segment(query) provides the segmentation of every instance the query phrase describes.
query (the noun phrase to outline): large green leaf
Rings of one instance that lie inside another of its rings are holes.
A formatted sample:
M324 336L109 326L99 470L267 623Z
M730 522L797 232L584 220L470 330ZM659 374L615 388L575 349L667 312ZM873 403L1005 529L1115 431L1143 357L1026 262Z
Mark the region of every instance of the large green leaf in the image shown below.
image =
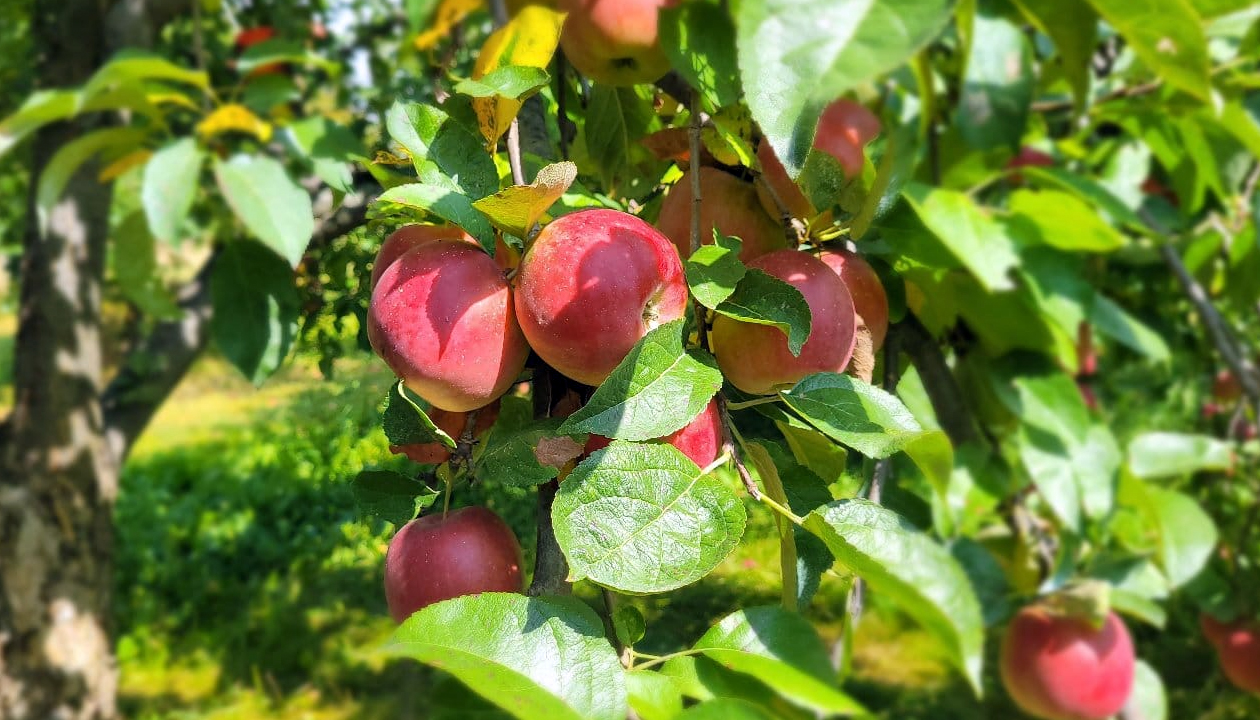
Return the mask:
M506 593L486 593L444 601L419 610L398 627L386 649L391 654L412 658L455 676L476 693L522 720L624 720L628 709L623 671L615 652L604 636L604 627L598 616L580 600L564 597L528 597Z
M721 108L734 104L739 98L740 91L736 53L735 30L728 12L723 8L711 3L693 2L661 10L659 22L661 46L670 60L671 66L705 97L712 109Z
M906 184L903 193L922 222L939 240L973 275L987 291L1009 290L1015 287L1008 272L1019 263L1014 244L1002 224L998 223L967 194L952 190L931 187L917 182Z
M465 79L458 82L454 88L456 92L474 97L489 97L496 96L516 100L522 100L532 95L550 82L550 76L543 68L528 66L507 65L496 68L479 79Z
M626 592L639 593L663 592L690 584L705 576L733 550L744 530L746 519L744 507L730 486L715 476L706 474L673 446L665 444L634 444L615 440L608 448L597 451L577 466L561 485L553 506L553 522L557 540L569 562L571 579L589 578L597 583Z
M923 429L900 400L886 391L844 374L820 373L805 378L780 396L790 407L828 436L869 457L882 458L904 449L914 440L923 434Z
M1134 675L1133 690L1121 716L1133 720L1166 720L1168 712L1166 693L1160 676L1146 661L1136 660L1134 667Z
M215 172L219 188L228 204L249 231L253 235L295 267L299 264L314 231L314 218L311 200L306 191L289 177L282 165L273 158L257 155L238 155L225 162L215 162Z
M599 174L607 185L611 185L622 176L630 160L632 144L642 137L650 118L646 114L645 104L631 88L619 88L598 84L592 88L588 106L584 131L585 147Z
M240 240L226 244L215 259L211 281L211 292L214 311L211 323L212 334L220 351L252 382L259 385L280 366L287 355L295 336L299 307L292 270L281 257L257 242Z
M391 138L407 149L422 180L434 181L432 174L436 173L451 181L460 192L471 200L478 200L498 190L498 175L492 158L486 151L479 136L437 107L416 103L395 103L387 113L386 124Z
M1131 440L1127 449L1127 459L1129 471L1138 477L1144 479L1185 476L1204 470L1220 471L1229 469L1233 464L1233 453L1229 443L1207 435L1198 435L1167 432L1146 432Z
M809 305L799 290L788 283L758 269L747 269L732 293L715 308L716 312L743 322L775 326L786 335L789 352L798 356L811 332L812 319Z
M1205 101L1209 100L1210 88L1208 48L1202 20L1187 0L1087 0L1103 18L1122 35L1142 60L1160 77L1173 86Z
M173 319L179 317L183 312L159 276L155 241L149 231L143 214L136 210L122 220L113 231L113 250L111 257L114 279L120 292L142 312L154 318L163 319Z
M1016 147L1022 137L1035 85L1035 75L1032 68L1032 49L1025 32L989 7L996 3L980 2L978 11L974 16L970 45L957 111L957 121L960 134L970 146L984 150L1000 147Z
M1160 533L1160 563L1167 577L1170 588L1180 587L1195 577L1204 566L1216 545L1218 538L1218 532L1212 520L1194 499L1182 493L1168 489L1148 486L1146 490L1148 500Z
M805 518L804 526L824 540L838 560L867 582L872 592L901 608L941 641L954 665L962 671L976 692L980 692L983 655L983 623L980 606L966 574L947 549L913 527L893 511L865 500L840 500L813 511Z
M715 309L732 295L748 270L738 258L742 245L742 240L724 236L715 229L713 245L703 245L684 262L689 289L696 300L709 309Z
M181 238L179 231L194 201L198 187L205 155L197 145L195 138L186 137L168 144L154 153L145 166L141 194L141 199L150 230L157 239L167 242L174 242Z
M423 509L431 505L438 496L437 492L420 481L392 471L380 470L363 470L352 480L351 487L357 506L362 514L381 518L399 527L411 520Z
M390 444L400 446L416 444L439 443L452 450L456 447L455 440L435 425L418 402L411 397L403 382L400 381L392 385L387 396L382 418L383 430Z
M72 116L79 108L82 98L80 92L69 90L41 90L31 94L15 112L0 121L0 157L6 153L20 141L43 125Z
M1098 20L1096 12L1083 0L1013 0L1015 5L1020 8L1028 19L1053 41L1061 69L1071 86L1078 106L1084 106L1088 99L1092 72L1091 61L1096 45Z
M558 476L561 467L542 462L539 457L539 445L563 436L558 430L562 420L558 418L549 418L515 428L496 426L486 439L482 451L476 456L475 471L478 478L490 482L511 486L532 487L548 481ZM575 456L580 447L575 443L572 449Z
M52 210L73 176L88 161L99 154L111 152L117 156L137 147L149 135L145 129L126 127L114 127L95 130L84 134L60 147L40 172L36 200L36 207L41 227L45 226Z
M1034 230L1030 237L1055 248L1070 252L1109 252L1122 248L1127 242L1125 236L1112 226L1092 208L1070 193L1051 190L1036 191L1020 189L1011 194L1009 201L1009 206L1015 220Z
M682 428L702 411L722 384L722 377L712 356L702 350L685 349L684 321L678 320L653 329L640 340L595 392L588 403L566 420L561 430L569 434L588 433L627 440L648 440L665 436Z
M811 624L801 615L789 612L778 606L745 608L726 616L701 637L694 647L731 670L748 674L769 685L786 698L821 713L859 714L865 712L858 703L838 689L827 648Z
M112 86L128 84L138 86L143 81L157 80L191 85L203 89L209 89L209 78L207 72L185 68L155 54L129 49L118 53L95 72L83 90L84 97L92 97Z
M746 0L737 5L737 46L740 72L748 104L754 117L792 178L804 164L822 109L844 93L897 67L936 35L950 18L950 0Z
M494 230L485 216L473 206L471 200L451 185L422 182L402 185L388 189L379 198L379 202L392 203L424 211L437 216L462 228L477 239L488 252L493 253L495 245Z

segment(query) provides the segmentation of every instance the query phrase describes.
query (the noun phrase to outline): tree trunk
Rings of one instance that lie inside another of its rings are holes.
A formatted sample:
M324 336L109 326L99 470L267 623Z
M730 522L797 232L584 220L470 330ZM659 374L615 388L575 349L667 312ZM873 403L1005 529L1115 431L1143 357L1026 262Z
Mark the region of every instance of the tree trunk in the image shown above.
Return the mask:
M43 229L30 222L21 259L19 321L14 369L15 404L0 446L0 718L18 720L115 718L116 667L109 633L112 577L112 509L118 486L119 466L103 436L101 323L100 314L110 191L88 166L73 179ZM48 0L36 3L32 20L42 87L79 85L97 68L105 55L101 29L107 4L94 0ZM40 172L57 149L78 135L82 127L66 123L44 129L33 141L30 217L35 218L33 198Z

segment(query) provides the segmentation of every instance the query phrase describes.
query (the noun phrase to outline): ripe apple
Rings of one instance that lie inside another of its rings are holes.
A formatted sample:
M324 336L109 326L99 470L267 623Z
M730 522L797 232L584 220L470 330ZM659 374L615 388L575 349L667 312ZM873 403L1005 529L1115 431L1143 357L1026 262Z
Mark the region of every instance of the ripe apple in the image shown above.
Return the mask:
M530 345L542 360L566 376L591 386L600 384L649 330L684 316L687 303L687 288L679 255L666 237L634 215L607 209L592 209L564 215L543 228L522 260L515 293L516 315Z
M390 541L385 562L384 588L390 613L396 622L401 622L418 610L431 604L452 598L486 592L521 592L523 588L521 547L512 530L494 512L482 507L466 507L443 514L424 515L405 524Z
M880 121L871 111L855 101L841 98L828 105L821 114L813 142L813 148L832 155L839 163L847 179L855 177L862 172L865 160L864 147L882 131ZM761 180L765 183L793 217L808 219L817 215L817 211L789 175L769 144L763 140L759 145L757 154L762 170ZM773 216L779 216L779 210L769 190L759 186L758 194L764 208Z
M861 256L845 249L824 251L818 257L841 278L850 294L860 325L864 324L870 331L874 351L878 351L883 345L887 334L889 311L887 295L877 273Z
M700 467L704 468L716 460L720 452L722 444L721 422L716 400L711 400L699 414L681 429L669 435L659 439L674 446ZM585 445L584 452L589 454L608 446L611 441L606 437L592 434Z
M412 224L404 226L394 231L384 240L373 264L370 287L374 288L385 269L405 253L417 246L437 239L454 240L476 243L475 239L460 228L452 226L441 226Z
M653 82L669 71L669 61L658 43L658 15L660 8L676 5L676 0L559 0L559 9L568 13L562 31L560 42L566 56L575 68L590 79L602 84L624 86Z
M1000 667L1003 684L1017 705L1030 715L1047 720L1105 720L1120 711L1129 699L1133 683L1135 656L1132 641L1126 626L1115 613L1109 612L1101 629L1096 629L1083 619L1053 614L1044 607L1030 606L1021 610L1011 622L1002 641Z
M749 263L749 267L759 269L792 285L802 293L811 312L811 333L799 356L790 354L785 333L772 326L741 322L723 315L715 319L711 336L715 356L725 378L745 393L768 394L790 387L806 376L820 372L842 372L850 359L855 345L856 321L853 301L843 281L827 264L810 254L798 250L784 249L761 256Z
M1206 637L1215 648L1224 674L1239 689L1252 693L1260 693L1260 627L1254 621L1242 620L1229 623L1223 623L1205 613L1200 616L1201 625Z
M272 39L277 35L274 28L270 26L258 26L258 27L242 29L237 35L234 41L234 50L238 56L250 47ZM273 74L281 74L285 72L285 63L270 63L253 69L247 77L253 78L264 75Z
M765 213L756 200L756 191L753 185L723 171L709 167L701 167L700 239L702 244L713 244L713 228L727 236L739 237L743 242L739 258L746 263L759 256L788 246L781 224ZM683 259L690 256L690 236L693 199L691 170L671 187L662 204L657 226L674 244Z
M1213 396L1218 400L1224 402L1230 402L1238 400L1242 394L1242 386L1238 378L1228 369L1222 369L1216 375L1213 380L1212 391Z
M373 348L406 385L439 409L465 412L486 405L504 393L522 371L529 349L515 317L509 286L496 262L475 245L458 240L433 240L411 249L384 270L372 295L367 316L367 335Z
M414 462L424 464L436 464L444 462L450 458L451 453L441 442L419 443L398 446L392 444L389 448L391 453L405 455ZM458 441L464 430L467 420L468 412L453 412L431 407L427 414L434 424L445 433ZM473 436L477 437L489 430L498 417L499 405L497 401L480 410L474 423Z

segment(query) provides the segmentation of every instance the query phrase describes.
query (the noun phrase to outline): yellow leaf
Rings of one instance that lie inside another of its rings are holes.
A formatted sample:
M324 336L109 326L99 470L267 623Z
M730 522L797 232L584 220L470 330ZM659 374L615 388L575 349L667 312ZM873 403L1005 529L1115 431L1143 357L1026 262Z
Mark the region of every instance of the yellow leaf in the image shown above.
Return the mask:
M418 50L423 51L433 48L442 39L449 36L453 27L474 11L484 6L486 0L443 0L434 12L429 29L419 34L414 41L414 47Z
M183 93L173 92L152 92L147 94L148 99L153 105L171 104L193 110L199 109L199 105Z
M126 154L109 164L101 170L97 179L103 184L119 177L132 168L142 165L153 155L152 151L147 149L138 149Z
M271 138L273 126L260 118L247 108L238 104L227 104L216 109L201 121L196 128L198 135L207 140L229 132L238 132L252 135L262 142L266 142Z
M524 8L506 25L491 35L483 45L473 70L472 79L477 80L499 67L514 65L546 69L550 64L558 45L564 14L538 5L529 5ZM507 130L522 106L522 101L494 96L473 99L473 105L478 117L479 127L488 144L493 146Z
M474 202L473 207L485 214L492 224L502 230L523 238L543 214L557 201L576 179L577 171L576 165L571 162L562 162L548 165L540 170L533 184L526 186L513 186Z
M409 156L401 156L385 151L377 151L373 161L374 164L385 166L404 166L411 165L411 160Z

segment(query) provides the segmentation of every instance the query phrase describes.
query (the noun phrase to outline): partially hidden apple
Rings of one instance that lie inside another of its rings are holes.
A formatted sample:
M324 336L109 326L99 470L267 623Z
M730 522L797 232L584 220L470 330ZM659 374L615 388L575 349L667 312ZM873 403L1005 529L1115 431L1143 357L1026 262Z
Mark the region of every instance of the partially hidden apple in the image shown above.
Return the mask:
M436 464L444 462L450 458L451 453L443 443L434 442L430 443L419 443L397 446L392 444L389 448L391 453L404 455L414 462L424 464ZM453 412L431 407L427 414L432 422L445 433L457 441L463 433L468 419L469 412ZM499 404L497 400L490 405L480 409L474 422L473 433L474 438L484 434L498 418Z
M823 251L818 257L839 276L850 293L860 325L865 325L871 334L873 350L877 352L883 346L888 330L889 308L887 295L878 275L868 262L858 254L845 249Z
M372 294L367 317L367 334L372 347L407 386L437 408L452 411L466 411L485 406L503 394L522 371L529 349L516 318L510 289L496 261L475 245L459 240L432 240L406 252L383 271Z
M699 171L701 188L700 219L700 240L703 245L713 244L713 229L727 236L738 237L742 242L739 258L746 263L759 256L787 246L786 236L780 223L767 214L759 204L753 184L740 179L729 173L710 167L701 167ZM690 256L691 215L694 195L690 170L671 187L661 206L657 226L674 244L683 259Z
M435 240L457 240L474 243L475 240L459 227L414 224L404 226L391 233L383 242L373 264L370 287L374 288L387 267L408 251L422 244Z
M721 422L716 400L711 400L699 414L681 429L658 440L671 444L703 469L717 459L722 446L721 429ZM611 441L606 437L592 434L585 445L584 452L589 454L608 446Z
M675 5L677 0L559 0L559 9L567 13L560 40L565 56L579 72L598 83L616 86L625 86L653 82L669 71L669 61L659 45L658 32L658 15L661 8Z
M1238 400L1242 394L1242 386L1237 376L1229 369L1221 369L1214 377L1212 387L1212 394L1218 401L1231 402Z
M1105 720L1121 710L1129 699L1133 684L1135 657L1133 644L1127 628L1115 613L1109 612L1101 628L1097 629L1084 619L1056 614L1041 606L1029 606L1021 610L1010 623L1001 645L1000 672L1004 686L1017 705L1028 714L1044 720Z
M487 592L519 592L523 591L522 558L520 545L511 528L493 512L483 507L466 507L444 514L424 515L405 524L390 541L385 562L384 587L390 614L396 622L401 622L421 608L448 599Z
M544 227L525 254L516 279L515 310L526 339L540 358L565 376L588 385L599 385L649 330L684 316L687 303L687 288L680 259L672 243L655 228L633 215L609 209L590 209L563 216Z
M1200 616L1201 625L1205 635L1217 651L1222 670L1231 683L1240 689L1250 693L1260 693L1260 625L1253 621L1243 620L1227 623L1219 621L1205 613Z
M855 101L841 98L828 105L820 116L812 147L828 154L837 159L847 179L861 174L865 161L865 146L881 132L881 124L877 116L868 109ZM819 214L796 183L792 180L771 146L763 139L759 144L757 155L762 171L761 180L767 187L758 185L758 195L766 211L776 217L780 216L779 204L793 217L808 219Z
M760 395L787 389L806 376L821 372L843 372L854 350L857 324L853 301L843 281L828 265L811 254L785 248L750 261L749 266L786 282L801 292L811 312L811 332L798 357L791 354L784 333L776 327L739 321L719 314L713 324L711 339L716 359L726 379L743 392Z

